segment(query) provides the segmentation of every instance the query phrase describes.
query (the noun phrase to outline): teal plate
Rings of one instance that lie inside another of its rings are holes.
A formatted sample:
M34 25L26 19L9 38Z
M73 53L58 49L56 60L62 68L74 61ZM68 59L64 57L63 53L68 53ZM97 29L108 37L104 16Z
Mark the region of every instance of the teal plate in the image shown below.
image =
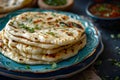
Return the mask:
M25 72L37 73L42 74L53 72L57 71L61 69L66 69L70 67L72 67L77 64L78 64L90 55L97 47L100 42L101 39L99 31L98 31L90 21L86 19L81 16L71 13L59 11L49 10L38 9L34 8L35 9L27 9L19 10L15 12L13 12L4 17L0 19L0 30L2 30L5 26L6 24L9 20L10 19L14 16L18 15L24 12L30 12L28 11L37 12L54 12L67 15L68 16L75 19L80 21L82 24L84 26L87 37L87 43L85 47L81 50L79 51L77 55L73 57L63 61L59 62L55 68L52 67L52 65L31 65L21 64L17 63L10 59L6 57L1 54L0 55L0 67L6 69L10 71Z

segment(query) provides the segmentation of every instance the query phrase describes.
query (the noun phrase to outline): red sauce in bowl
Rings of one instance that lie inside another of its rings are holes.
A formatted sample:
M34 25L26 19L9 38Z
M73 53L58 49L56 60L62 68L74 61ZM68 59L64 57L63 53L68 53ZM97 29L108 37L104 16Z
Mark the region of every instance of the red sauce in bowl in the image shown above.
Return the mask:
M94 5L92 5L89 9L89 10L93 15L105 18L113 18L120 17L120 5L107 3L98 3Z

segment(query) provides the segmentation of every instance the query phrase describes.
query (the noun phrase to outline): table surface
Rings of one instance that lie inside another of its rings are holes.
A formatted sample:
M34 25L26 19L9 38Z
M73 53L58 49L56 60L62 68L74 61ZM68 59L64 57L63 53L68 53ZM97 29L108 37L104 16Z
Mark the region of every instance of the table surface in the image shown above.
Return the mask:
M110 28L106 26L107 27L100 26L100 24L98 23L94 23L95 25L101 33L102 37L102 40L104 45L104 49L102 53L97 60L94 65L91 65L95 67L97 73L102 79L103 80L120 80L120 78L118 78L120 75L120 66L118 65L113 64L118 62L119 60L120 62L120 37L117 38L117 35L120 34L120 27L119 29L117 28L118 29L112 28ZM86 8L88 3L89 3L90 0L75 0L74 6L72 8L69 12L71 12L79 15L83 15L87 17L88 17L85 11ZM65 80L73 80L77 78L78 78L79 75L77 74L75 75L70 78L66 78ZM14 79L3 76L0 76L0 79L3 80L14 80ZM111 63L114 61L112 60L117 60L117 62ZM92 73L92 71L88 72L91 73ZM64 79L59 79L62 80ZM120 64L119 62L118 64ZM79 80L81 80L80 78ZM93 80L92 78L91 80ZM84 72L85 74L85 71Z

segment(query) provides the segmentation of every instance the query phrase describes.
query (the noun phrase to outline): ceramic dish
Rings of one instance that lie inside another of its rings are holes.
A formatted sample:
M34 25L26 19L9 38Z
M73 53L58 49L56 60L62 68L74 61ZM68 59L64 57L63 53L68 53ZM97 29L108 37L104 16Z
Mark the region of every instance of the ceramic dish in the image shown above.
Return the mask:
M99 32L90 21L85 19L82 17L72 13L57 11L50 10L34 9L22 9L24 10L19 10L15 12L8 14L7 16L0 19L0 30L3 29L6 24L10 18L24 12L32 11L37 12L35 11L44 12L56 12L62 14L68 15L70 17L78 20L81 21L82 25L84 25L85 31L87 35L87 43L85 47L80 51L79 51L77 55L69 59L62 61L58 63L56 68L52 68L51 66L53 65L30 65L20 64L13 61L7 58L1 54L0 55L0 72L1 74L9 76L9 77L27 79L48 79L56 77L57 79L60 75L69 74L79 70L81 71L87 67L91 64L93 63L93 62L101 52L102 46L101 48L97 48L98 44L102 45L101 40L100 34ZM88 57L88 56L92 54L92 56ZM96 51L94 54L95 49Z
M87 15L91 17L94 21L98 23L102 26L107 27L113 27L114 28L119 27L120 29L119 25L120 27L120 21L119 23L120 19L120 16L116 17L113 16L118 15L118 14L117 10L115 14L114 8L112 9L113 8L109 8L112 10L111 13L109 12L109 15L108 13L104 13L106 12L102 10L108 9L102 5L107 5L106 6L109 4L110 5L111 4L113 6L118 4L118 7L120 2L116 3L118 2L107 1L109 2L100 2L102 3L94 2L90 2L87 7L86 10ZM97 11L97 13L96 14L92 14L94 13L90 11L91 8ZM103 14L107 16L105 17L97 16L98 14L99 16L101 12L102 16ZM99 8L96 8L96 5L98 7L98 5L101 5ZM107 17L111 15L110 14L111 14L112 17ZM94 5L94 9L93 7Z

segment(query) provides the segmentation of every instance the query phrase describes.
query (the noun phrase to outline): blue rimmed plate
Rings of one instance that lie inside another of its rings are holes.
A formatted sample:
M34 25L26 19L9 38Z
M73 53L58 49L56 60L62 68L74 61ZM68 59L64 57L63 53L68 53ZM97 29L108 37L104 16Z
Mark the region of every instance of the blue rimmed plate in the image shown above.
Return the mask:
M3 73L9 76L12 76L10 75L17 77L25 78L29 78L33 79L31 78L42 79L49 78L53 77L52 78L56 76L56 77L64 74L68 74L73 72L79 69L79 70L83 70L86 66L89 66L86 64L91 64L92 62L96 57L99 53L101 50L101 48L97 50L99 51L94 52L97 48L98 44L102 44L101 41L100 33L99 32L89 20L85 19L82 17L75 14L66 12L58 11L49 10L35 9L22 9L24 10L19 10L15 12L8 14L7 16L0 19L0 29L2 30L8 21L8 20L14 16L21 14L21 13L30 11L34 12L38 11L36 12L54 12L67 15L68 16L75 19L79 20L82 24L84 26L87 37L87 43L85 47L81 50L79 51L77 55L69 59L62 61L58 63L57 62L57 66L56 68L52 68L52 65L30 65L20 64L13 61L6 57L1 54L0 55L0 73L3 74ZM93 60L89 60L89 62L84 60L86 60L86 58L90 58L93 57ZM89 57L87 56L91 55L91 54L93 55ZM96 56L92 56L94 55L96 55ZM85 64L87 65L82 65Z

